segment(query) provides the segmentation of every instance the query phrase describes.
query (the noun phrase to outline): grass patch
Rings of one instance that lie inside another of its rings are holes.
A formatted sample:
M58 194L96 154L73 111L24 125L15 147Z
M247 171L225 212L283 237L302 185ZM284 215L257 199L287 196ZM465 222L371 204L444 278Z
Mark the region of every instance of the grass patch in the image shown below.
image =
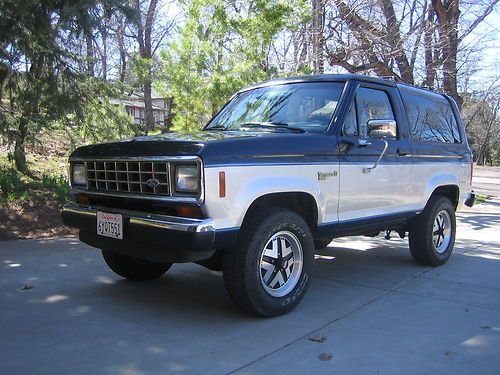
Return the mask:
M6 154L0 154L0 204L23 202L32 202L36 204L54 203L59 204L65 202L70 198L68 182L64 159L60 157L44 157L37 155L30 155L28 158L29 169L33 172L33 176L27 176L20 173L16 170Z
M476 194L476 197L475 204L481 204L486 203L490 198L491 200L492 196L481 194Z

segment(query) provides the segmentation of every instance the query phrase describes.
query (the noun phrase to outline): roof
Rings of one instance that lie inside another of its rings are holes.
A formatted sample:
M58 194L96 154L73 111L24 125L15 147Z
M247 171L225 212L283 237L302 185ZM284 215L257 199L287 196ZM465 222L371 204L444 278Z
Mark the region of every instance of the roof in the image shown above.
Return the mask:
M246 87L239 91L245 91L251 89L281 84L291 83L312 82L344 81L351 80L355 80L386 85L395 87L397 82L393 79L389 78L384 78L372 76L353 74L324 74L320 75L313 75L282 78L270 80L260 83Z
M280 78L266 81L246 87L240 90L241 92L256 88L276 85L290 83L315 82L329 82L355 80L365 82L381 84L393 87L402 86L408 87L420 90L424 92L431 93L443 96L447 96L445 94L428 88L415 85L400 81L396 81L393 77L379 77L355 74L323 74L321 75L314 75Z
M135 108L144 109L145 108L145 104L143 100L125 99L112 99L111 98L110 103L114 105L118 105L122 104L126 107L131 107ZM160 111L166 111L166 109L155 105L153 104L152 106L153 110Z
M130 98L143 100L144 96L144 93L142 92L132 92L132 95L131 93ZM151 98L154 100L155 99L166 99L166 97L160 94L153 90L152 90L151 94Z

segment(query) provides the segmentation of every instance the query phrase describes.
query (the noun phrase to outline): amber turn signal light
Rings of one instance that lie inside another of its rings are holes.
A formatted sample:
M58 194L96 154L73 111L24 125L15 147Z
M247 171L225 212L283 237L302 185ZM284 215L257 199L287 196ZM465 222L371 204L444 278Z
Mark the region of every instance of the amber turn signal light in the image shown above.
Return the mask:
M225 172L221 171L220 173L219 171L219 197L223 198L224 197L226 196L226 187Z

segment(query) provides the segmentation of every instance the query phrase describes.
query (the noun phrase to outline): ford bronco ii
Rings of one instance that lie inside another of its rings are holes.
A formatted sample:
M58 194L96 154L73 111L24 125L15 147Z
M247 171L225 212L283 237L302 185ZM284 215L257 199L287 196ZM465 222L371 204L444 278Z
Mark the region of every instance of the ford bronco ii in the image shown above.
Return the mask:
M375 235L381 231L396 231L402 238L408 233L411 256L421 265L436 266L445 263L452 253L456 234L455 213L463 204L472 205L475 199L471 189L472 158L457 106L449 96L386 79L355 75L323 75L269 81L246 88L235 94L201 131L193 134L169 133L135 138L129 141L85 146L77 149L70 155L71 187L74 200L63 207L63 222L79 229L79 240L101 250L106 263L118 275L131 280L148 280L160 277L176 262L195 262L215 270L222 270L226 289L232 300L245 311L262 316L274 316L288 312L300 302L311 280L315 248L324 247L336 236Z

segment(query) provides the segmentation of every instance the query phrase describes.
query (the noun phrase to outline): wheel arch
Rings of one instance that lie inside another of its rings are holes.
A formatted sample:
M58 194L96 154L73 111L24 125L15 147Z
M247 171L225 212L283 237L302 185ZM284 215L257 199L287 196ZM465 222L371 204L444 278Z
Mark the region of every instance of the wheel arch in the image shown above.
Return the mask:
M435 188L431 195L431 197L437 195L443 196L449 199L452 203L456 211L459 202L460 192L459 186L458 185L454 185L450 184L452 185L442 185Z
M271 193L260 196L253 201L247 210L243 219L243 226L245 222L253 213L262 208L266 208L275 207L284 208L296 213L304 219L308 225L310 229L314 232L317 226L318 220L318 205L314 197L310 193L298 191L291 192L285 192Z
M459 179L457 175L450 173L445 173L443 174L439 174L432 177L427 184L425 189L424 194L423 206L425 207L429 201L430 198L435 195L439 195L447 197L452 203L455 209L457 209L460 197L460 188Z

